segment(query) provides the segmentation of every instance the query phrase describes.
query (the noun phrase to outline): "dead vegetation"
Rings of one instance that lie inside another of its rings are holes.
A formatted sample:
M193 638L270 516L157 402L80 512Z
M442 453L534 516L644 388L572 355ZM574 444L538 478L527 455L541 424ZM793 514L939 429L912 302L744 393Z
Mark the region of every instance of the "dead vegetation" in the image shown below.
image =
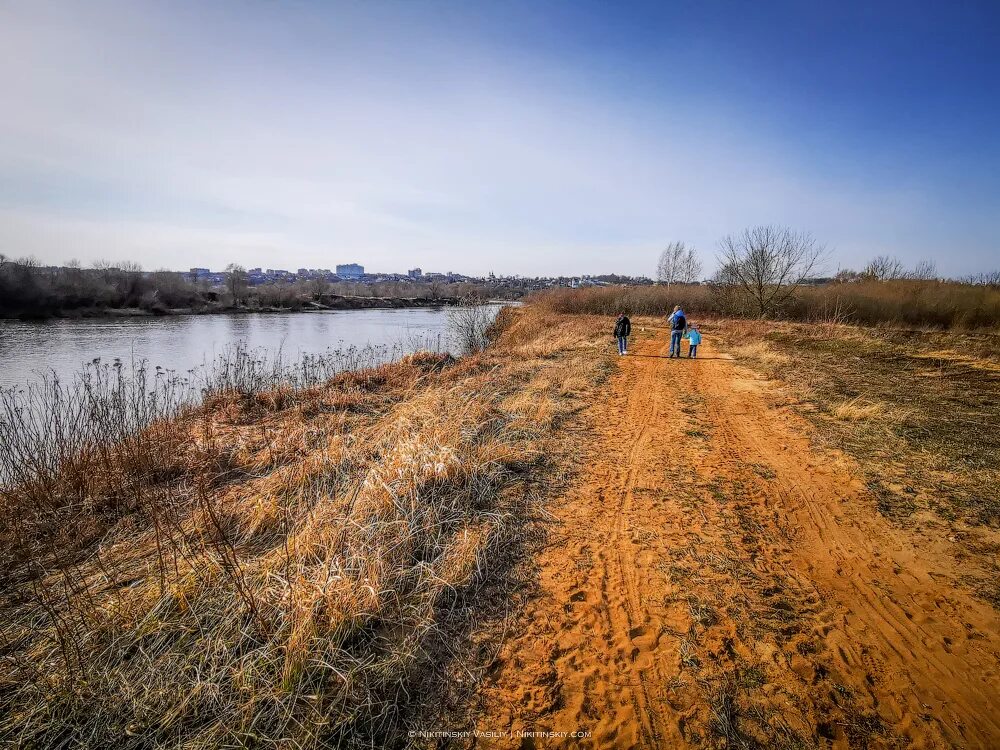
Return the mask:
M489 621L503 612L486 604L504 590L521 545L521 527L538 500L536 480L555 426L575 413L579 396L602 372L591 353L594 328L585 318L552 322L506 310L492 333L497 346L462 360L430 354L272 389L241 387L234 377L199 406L189 404L148 422L136 437L84 444L5 482L0 490L3 594L0 600L0 740L20 746L105 747L264 745L369 747L401 744L409 726L462 705L490 662Z
M989 334L948 334L880 329L859 330L843 326L764 325L731 323L719 330L737 343L735 351L744 362L764 369L768 374L792 384L826 435L858 458L884 482L909 477L923 485L941 514L979 525L1000 525L1000 507L994 499L1000 490L1000 438L984 427L1000 418L1000 336Z
M667 361L662 328L650 337L651 320L636 317L637 339L632 357L619 360L610 386L588 412L586 470L552 511L555 533L537 554L539 590L501 656L504 667L486 690L484 729L501 726L594 730L590 746L757 748L953 746L987 744L997 731L989 676L996 663L994 614L957 583L964 573L979 572L968 584L985 600L997 592L988 567L996 557L995 528L948 521L930 507L915 480L900 482L896 473L912 465L923 471L937 447L929 439L901 454L909 430L929 417L924 398L907 392L916 373L885 374L884 391L867 389L819 396L824 377L855 377L863 365L841 352L833 363L773 340L803 328L815 347L839 335L860 351L867 333L839 325L805 326L722 320L703 326L709 357L695 362ZM831 439L834 432L870 434L867 445L885 452L858 463L809 441ZM969 342L965 357L977 378L990 371L989 345ZM824 427L814 433L791 410L798 408Z
M204 405L149 424L141 441L115 443L43 474L44 482L7 484L0 495L4 585L0 604L0 740L26 746L303 746L400 746L407 730L467 716L476 688L494 668L509 617L529 596L544 496L567 483L577 459L574 415L593 401L594 388L611 366L607 319L504 310L485 351L461 360L426 353L395 363L267 389L247 387L254 378L233 373ZM646 511L636 517L634 544L658 551L649 563L663 579L664 639L655 655L671 666L663 685L685 741L711 747L893 746L902 740L864 691L819 627L827 596L790 564L797 531L778 510L782 465L767 451L739 461L717 445L731 439L712 393L692 381L655 425L672 437L650 442L666 452L642 467L669 476L669 510L682 512L685 522L646 528ZM857 456L876 508L899 524L920 524L928 533L954 537L971 573L963 582L996 607L996 439L981 428L996 416L998 363L994 338L729 321L703 329L714 340L726 337L739 360L789 384L782 397L820 425L819 435ZM585 575L600 557L588 545L566 559L578 575ZM583 594L560 602L583 607Z
M1000 527L1000 436L989 427L1000 419L1000 335L985 333L947 333L878 328L860 329L838 325L818 326L748 322L728 322L717 329L741 361L784 383L797 407L817 425L819 439L852 455L865 472L865 481L880 512L896 522L939 530L934 533L956 541L969 559L981 561L982 573L971 582L983 599L990 601L990 584L1000 572L995 556L979 554L975 549L991 543Z
M817 324L834 323L968 330L995 330L1000 324L1000 287L993 283L969 283L924 279L862 280L796 287L767 283L767 275L752 274L757 281L719 283L600 287L580 289L559 289L532 294L528 301L556 313L615 315L625 309L631 315L665 315L678 303L700 322L708 317L758 319L764 306L768 318Z

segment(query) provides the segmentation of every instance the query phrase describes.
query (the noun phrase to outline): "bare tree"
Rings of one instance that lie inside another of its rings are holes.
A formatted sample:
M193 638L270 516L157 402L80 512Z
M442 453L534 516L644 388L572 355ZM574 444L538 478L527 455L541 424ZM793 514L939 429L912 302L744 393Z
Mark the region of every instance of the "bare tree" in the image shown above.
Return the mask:
M329 292L330 285L327 279L322 276L317 276L309 282L310 291L314 299L318 301L326 294Z
M681 281L681 277L686 255L685 243L681 242L672 242L661 252L657 266L657 282L669 286L673 283Z
M98 273L100 277L106 284L110 285L114 283L117 272L115 265L112 261L101 259L97 259L92 264L92 269Z
M864 273L856 271L852 269L839 269L834 278L838 283L848 283L857 281L864 278Z
M920 280L933 280L937 278L936 263L932 260L920 260L916 265L909 277Z
M240 306L241 301L245 300L247 294L248 284L248 276L245 268L240 265L231 263L226 267L227 279L227 286L233 299L233 303L236 307Z
M985 272L971 275L964 277L961 281L968 284L995 287L1000 287L1000 270Z
M114 265L113 270L115 274L115 286L122 298L122 304L132 307L138 305L147 291L142 272L142 267L138 262L127 261Z
M716 283L724 287L735 288L749 298L759 315L763 317L773 312L794 295L796 288L818 268L826 250L809 234L774 225L750 227L739 234L726 236L720 243L719 263L720 269L716 277Z
M686 249L680 265L680 271L678 280L683 283L691 284L696 282L700 279L702 272L702 264L693 246Z
M897 280L905 277L906 273L902 262L892 256L884 255L879 255L872 259L862 272L863 275L871 279L882 281Z

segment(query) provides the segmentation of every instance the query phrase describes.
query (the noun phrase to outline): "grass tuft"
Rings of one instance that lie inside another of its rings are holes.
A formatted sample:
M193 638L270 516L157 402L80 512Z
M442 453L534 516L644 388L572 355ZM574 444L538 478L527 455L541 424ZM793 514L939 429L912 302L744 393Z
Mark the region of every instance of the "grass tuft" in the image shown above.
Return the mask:
M34 438L14 444L20 456L0 486L0 662L0 745L113 747L266 745L363 747L399 745L415 721L448 709L441 698L476 680L476 662L462 650L469 634L489 613L487 602L501 598L533 500L529 481L553 428L604 369L587 348L596 331L576 319L541 325L526 311L505 320L492 348L461 360L429 352L352 369L315 362L280 371L259 362L226 362L202 401L150 402L129 379L112 380L82 393L65 384L31 403L48 407ZM71 399L74 427L58 422L50 397ZM547 362L569 345L583 352L570 370Z

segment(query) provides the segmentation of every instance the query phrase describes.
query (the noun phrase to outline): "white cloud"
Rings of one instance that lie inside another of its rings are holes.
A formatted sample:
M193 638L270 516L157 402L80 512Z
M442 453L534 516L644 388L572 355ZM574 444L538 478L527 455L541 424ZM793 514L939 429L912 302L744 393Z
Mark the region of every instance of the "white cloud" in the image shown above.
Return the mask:
M32 254L45 261L137 258L147 267L204 265L329 266L352 258L380 270L426 269L533 273L650 272L659 245L675 237L693 242L711 256L716 237L751 223L773 220L812 230L856 265L875 251L925 256L927 198L919 193L828 182L782 146L765 141L721 110L669 102L626 103L548 71L531 69L415 22L406 32L388 27L378 7L357 5L332 16L289 6L214 6L201 17L137 4L25 5L0 8L0 95L7 113L0 124L0 207L0 246L10 255ZM58 200L23 197L25 182L57 186Z

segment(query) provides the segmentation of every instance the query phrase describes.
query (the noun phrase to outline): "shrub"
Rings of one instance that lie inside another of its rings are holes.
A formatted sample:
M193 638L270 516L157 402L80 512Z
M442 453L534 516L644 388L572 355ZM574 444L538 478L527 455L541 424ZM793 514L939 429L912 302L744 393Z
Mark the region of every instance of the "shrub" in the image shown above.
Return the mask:
M888 325L948 329L988 329L1000 326L1000 290L995 286L936 280L900 280L886 281L863 280L852 282L802 286L774 312L774 318L805 322L843 322L861 325ZM690 315L758 318L760 313L752 300L735 287L720 285L628 286L551 290L530 295L529 301L548 311L566 313L614 315L623 310L638 315L664 315L679 303Z
M483 304L481 300L473 298L465 298L460 302L460 306L449 310L449 324L452 341L457 346L459 354L473 354L483 350L490 344L490 330L497 316L498 305Z

